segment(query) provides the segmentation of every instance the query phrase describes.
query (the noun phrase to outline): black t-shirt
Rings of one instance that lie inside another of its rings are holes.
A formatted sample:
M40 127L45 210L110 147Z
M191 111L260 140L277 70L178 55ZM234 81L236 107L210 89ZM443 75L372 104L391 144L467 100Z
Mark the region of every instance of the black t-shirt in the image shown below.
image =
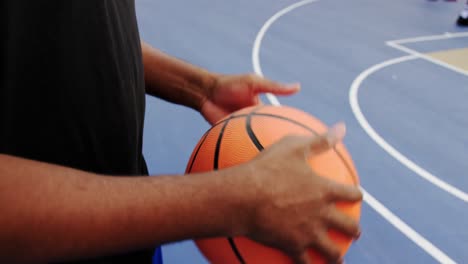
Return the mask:
M139 35L136 21L134 0L2 0L0 4L0 24L1 34L0 59L0 153L23 157L109 175L141 175L147 173L142 153L142 139L145 105L144 78ZM140 263L141 259L151 260L150 251L128 258L128 263ZM115 259L96 263L123 263L124 257L120 256Z

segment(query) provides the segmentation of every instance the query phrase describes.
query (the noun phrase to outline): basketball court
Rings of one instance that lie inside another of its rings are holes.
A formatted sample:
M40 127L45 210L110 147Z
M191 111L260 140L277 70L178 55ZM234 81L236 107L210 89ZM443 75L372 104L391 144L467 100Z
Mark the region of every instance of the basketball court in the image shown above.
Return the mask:
M174 56L216 72L232 74L253 72L281 82L300 82L303 88L299 94L288 97L262 97L263 103L287 105L301 109L319 118L329 125L341 120L346 123L348 131L344 142L352 156L358 171L365 196L361 216L362 236L350 249L345 258L346 263L372 264L379 263L468 263L468 78L468 29L455 26L455 20L464 2L412 0L376 1L368 0L345 1L333 0L223 1L137 0L137 12L142 39ZM151 174L183 173L194 147L209 126L197 112L147 96L144 151ZM203 264L208 263L190 240L163 246L164 263L184 263Z

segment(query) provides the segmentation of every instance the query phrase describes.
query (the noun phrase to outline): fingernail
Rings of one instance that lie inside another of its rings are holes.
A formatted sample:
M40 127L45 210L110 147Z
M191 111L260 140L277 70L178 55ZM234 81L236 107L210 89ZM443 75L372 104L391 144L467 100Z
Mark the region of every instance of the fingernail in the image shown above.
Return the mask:
M286 83L285 88L289 89L293 89L298 90L300 89L300 83L289 83L291 84L287 84Z
M357 240L361 237L361 231L359 231L359 233L355 236L354 240L356 241Z
M339 122L331 127L329 130L329 134L330 138L331 141L335 141L340 140L345 136L346 132L346 127L344 123L343 122Z

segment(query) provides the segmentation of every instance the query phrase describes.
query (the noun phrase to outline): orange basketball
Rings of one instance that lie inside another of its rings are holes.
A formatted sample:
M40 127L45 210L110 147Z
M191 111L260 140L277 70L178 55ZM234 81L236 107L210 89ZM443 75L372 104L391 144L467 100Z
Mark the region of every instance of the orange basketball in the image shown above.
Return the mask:
M232 114L220 121L207 131L198 143L193 152L187 166L186 172L191 173L208 171L221 169L240 164L251 160L261 151L287 135L316 135L326 132L327 128L321 121L302 111L294 108L283 106L259 106L242 109ZM283 264L292 263L288 256L277 250L267 247L243 237L226 238L203 239L195 241L197 246L206 258L213 264L237 264L241 263L256 264ZM353 185L359 185L359 180L353 162L344 145L340 143L333 149L320 155L311 157L309 162L314 171L339 183ZM346 253L352 242L352 238L333 230L329 230L329 236L341 249L342 256ZM336 204L338 208L356 220L360 219L361 203ZM318 253L311 249L310 254L314 264L326 262Z

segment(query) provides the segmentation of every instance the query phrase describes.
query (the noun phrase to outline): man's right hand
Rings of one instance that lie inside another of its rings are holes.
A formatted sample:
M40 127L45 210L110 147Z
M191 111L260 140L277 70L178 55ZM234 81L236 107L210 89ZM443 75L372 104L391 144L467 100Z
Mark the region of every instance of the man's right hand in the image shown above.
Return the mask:
M317 155L330 149L345 136L345 125L338 124L323 135L314 137L287 137L263 151L260 155L249 164L253 179L258 189L258 194L252 213L253 217L248 220L246 231L249 238L269 246L277 248L288 254L297 264L310 264L307 251L311 247L323 254L327 260L333 263L339 263L343 261L339 249L328 236L327 231L332 228L354 238L358 237L360 233L358 222L338 210L334 204L339 201L354 202L362 201L362 194L357 186L348 186L336 183L315 173L307 162L311 155Z
M264 244L281 249L292 257L296 263L304 264L308 262L306 250L311 247L321 252L331 261L339 261L340 256L337 248L327 236L327 229L332 228L354 237L359 233L358 223L338 211L334 203L338 201L358 201L363 198L357 187L342 186L317 175L308 164L307 159L329 149L344 136L344 128L339 126L322 136L313 138L289 137L268 148L249 163L228 169L188 175L159 175L155 177L110 177L51 164L0 154L0 207L3 213L0 222L0 263L40 263L86 259L101 256L108 256L143 249L170 242L197 238L244 235Z

